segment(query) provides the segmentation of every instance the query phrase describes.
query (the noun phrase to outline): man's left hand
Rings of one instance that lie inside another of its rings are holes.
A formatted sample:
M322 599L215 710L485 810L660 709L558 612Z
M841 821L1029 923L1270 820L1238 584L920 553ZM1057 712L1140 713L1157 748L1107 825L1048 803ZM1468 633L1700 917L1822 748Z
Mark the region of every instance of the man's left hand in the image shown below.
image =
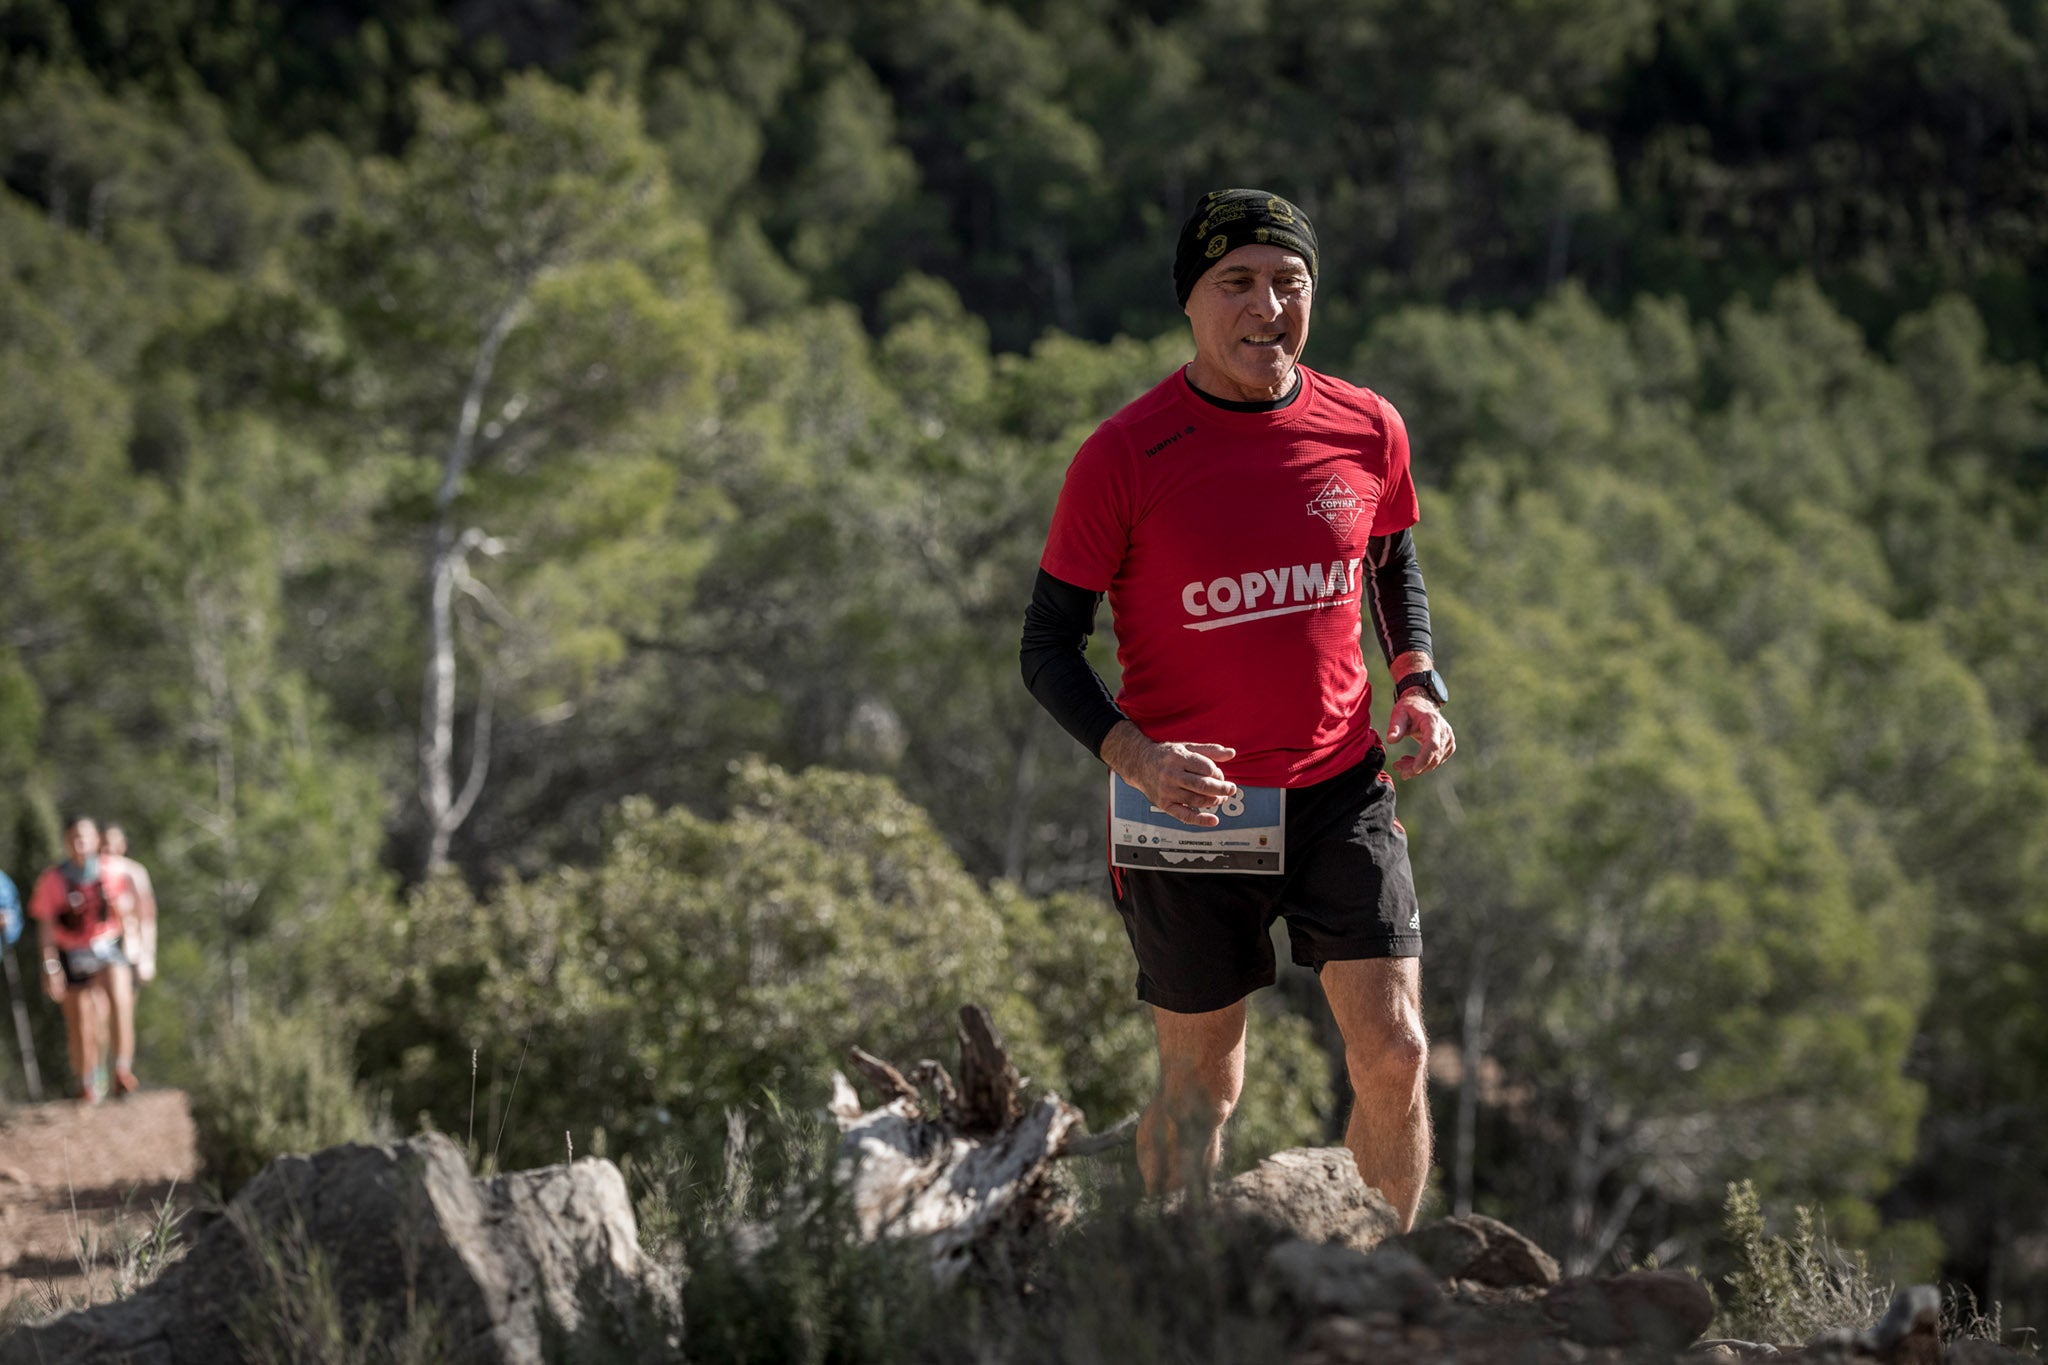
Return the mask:
M1385 739L1390 752L1399 741L1412 738L1418 742L1419 751L1402 757L1391 764L1391 771L1404 778L1412 778L1428 772L1444 763L1455 751L1455 737L1450 724L1433 700L1419 691L1412 690L1395 700Z

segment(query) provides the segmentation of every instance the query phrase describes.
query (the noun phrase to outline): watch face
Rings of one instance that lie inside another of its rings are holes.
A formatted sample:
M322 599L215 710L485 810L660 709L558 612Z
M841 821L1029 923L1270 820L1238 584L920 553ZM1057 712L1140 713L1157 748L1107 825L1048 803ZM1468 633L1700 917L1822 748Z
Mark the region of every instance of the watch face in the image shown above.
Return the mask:
M1407 675L1397 685L1397 695L1404 695L1409 692L1423 692L1439 705L1447 704L1449 698L1448 691L1439 672L1433 669Z

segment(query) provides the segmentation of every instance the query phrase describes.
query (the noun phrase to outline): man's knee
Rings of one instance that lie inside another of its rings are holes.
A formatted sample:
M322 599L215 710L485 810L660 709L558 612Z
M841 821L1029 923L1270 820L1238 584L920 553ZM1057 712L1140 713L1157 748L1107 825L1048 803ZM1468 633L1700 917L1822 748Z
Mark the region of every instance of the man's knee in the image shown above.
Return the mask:
M1162 1071L1160 1094L1161 1105L1177 1123L1190 1123L1200 1126L1221 1127L1234 1111L1242 1092L1243 1080L1241 1065L1232 1065L1234 1058L1190 1059L1180 1064L1168 1064Z
M1427 1069L1428 1045L1419 1014L1405 1007L1381 1021L1381 1025L1358 1037L1345 1039L1346 1068L1355 1091L1407 1090L1419 1085Z

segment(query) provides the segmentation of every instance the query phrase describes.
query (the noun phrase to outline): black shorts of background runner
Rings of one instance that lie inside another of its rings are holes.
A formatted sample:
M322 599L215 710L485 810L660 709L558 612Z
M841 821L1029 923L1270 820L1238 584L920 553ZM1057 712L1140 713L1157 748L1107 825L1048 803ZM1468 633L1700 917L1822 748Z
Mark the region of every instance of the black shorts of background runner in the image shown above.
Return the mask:
M1327 961L1421 956L1420 920L1404 832L1395 817L1395 793L1383 769L1384 751L1376 746L1355 767L1317 784L1287 791L1284 875L1185 872L1112 867L1112 893L1138 960L1138 999L1180 1014L1218 1010L1277 980L1270 926L1276 917L1285 917L1294 962L1318 972Z
M83 986L109 968L132 966L118 940L105 940L86 948L60 950L59 957L65 979L70 986Z

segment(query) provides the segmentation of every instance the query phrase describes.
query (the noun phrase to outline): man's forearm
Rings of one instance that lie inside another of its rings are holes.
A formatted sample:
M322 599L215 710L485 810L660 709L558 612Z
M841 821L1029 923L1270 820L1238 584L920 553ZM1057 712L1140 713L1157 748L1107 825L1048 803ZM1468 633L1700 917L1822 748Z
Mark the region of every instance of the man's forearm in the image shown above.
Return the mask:
M1414 673L1431 670L1434 666L1431 654L1424 650L1411 650L1395 657L1389 664L1389 669L1392 680L1397 684L1401 679Z
M1136 725L1127 719L1122 719L1112 728L1099 747L1098 756L1114 772L1135 784L1135 778L1140 773L1139 761L1152 743Z

